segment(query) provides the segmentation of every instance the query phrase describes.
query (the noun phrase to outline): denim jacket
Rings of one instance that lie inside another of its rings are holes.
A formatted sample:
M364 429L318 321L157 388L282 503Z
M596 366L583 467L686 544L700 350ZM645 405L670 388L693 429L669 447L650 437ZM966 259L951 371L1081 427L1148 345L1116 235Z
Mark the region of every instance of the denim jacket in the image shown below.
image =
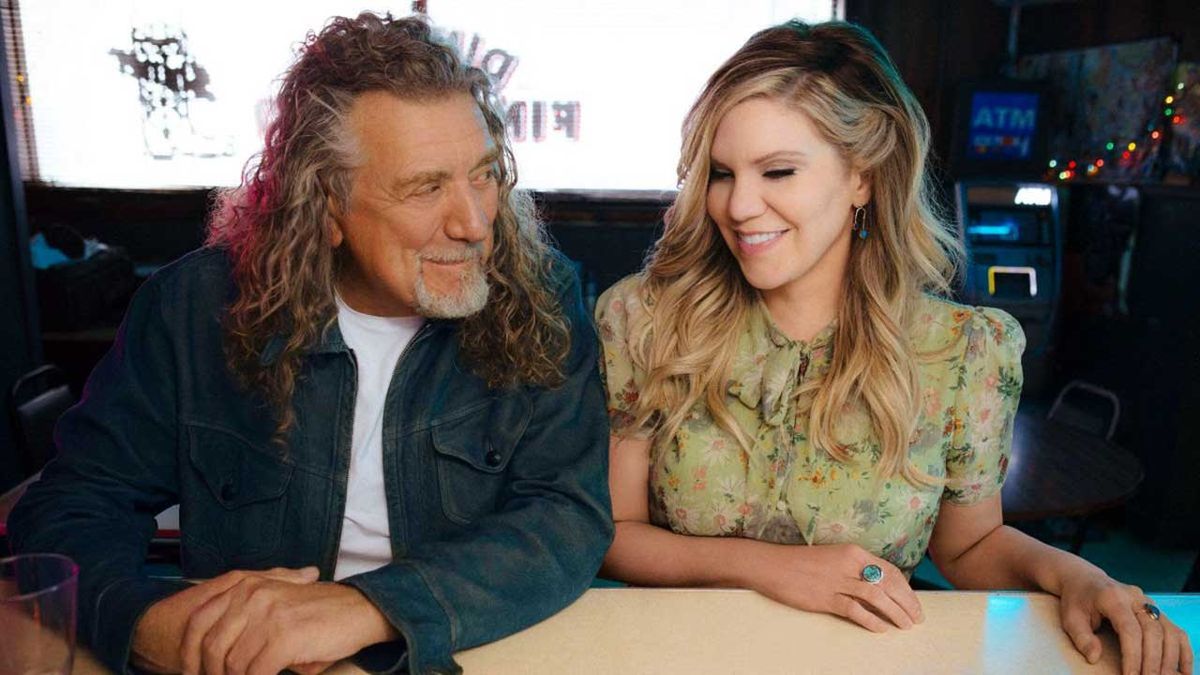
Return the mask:
M237 385L223 354L221 320L233 292L228 256L220 249L202 249L161 270L138 290L112 348L89 377L82 402L63 416L55 432L59 453L13 511L8 524L15 551L53 551L72 556L81 567L78 635L115 672L127 671L133 631L140 616L153 603L183 588L183 582L148 579L142 565L159 510L181 503L182 565L186 578L209 578L234 569L318 566L323 580L332 579L345 504L356 389L356 360L335 326L305 356L293 399L296 422L285 447L271 442L276 420L262 399ZM403 353L391 381L383 422L383 463L393 562L379 569L341 580L363 592L401 633L402 642L364 650L359 665L381 671L459 672L451 653L497 639L542 620L574 600L589 584L613 535L606 474L608 430L593 328L581 303L577 279L561 261L556 261L557 289L573 332L565 383L555 388L490 389L458 361L457 322L428 320Z

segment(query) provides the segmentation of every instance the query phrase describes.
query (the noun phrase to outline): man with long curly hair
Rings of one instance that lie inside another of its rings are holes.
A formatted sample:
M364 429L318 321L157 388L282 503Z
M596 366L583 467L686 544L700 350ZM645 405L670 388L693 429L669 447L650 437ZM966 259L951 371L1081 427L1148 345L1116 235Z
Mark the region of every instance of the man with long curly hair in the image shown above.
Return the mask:
M221 194L212 219L208 245L155 274L134 298L113 349L91 375L83 402L63 417L58 428L59 454L13 512L9 530L17 551L62 551L81 564L79 636L117 673L133 666L161 672L314 672L349 656L373 671L457 672L451 653L502 637L549 616L583 592L598 567L612 534L606 475L607 420L596 364L597 349L575 276L548 244L527 198L514 190L516 173L501 114L486 77L434 37L424 21L364 14L354 19L337 18L309 39L282 82L264 149L239 188ZM147 578L142 567L156 512L180 503L183 573L196 584Z

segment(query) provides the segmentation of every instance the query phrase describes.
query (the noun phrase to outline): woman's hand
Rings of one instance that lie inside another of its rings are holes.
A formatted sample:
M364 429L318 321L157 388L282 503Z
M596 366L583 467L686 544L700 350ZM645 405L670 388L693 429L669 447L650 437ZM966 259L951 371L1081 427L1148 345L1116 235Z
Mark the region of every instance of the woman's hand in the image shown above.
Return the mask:
M1155 619L1145 605L1154 605L1138 587L1117 582L1099 570L1063 578L1060 597L1060 615L1063 628L1078 649L1090 663L1097 663L1103 647L1095 632L1106 618L1119 637L1123 673L1149 675L1180 673L1190 675L1193 671L1193 654L1187 635L1164 614Z
M873 632L885 632L891 624L905 630L924 620L920 604L905 575L894 565L853 544L833 545L772 545L762 548L750 563L746 575L747 586L784 604L805 610L832 614L843 617ZM872 584L862 578L863 569L869 565L877 565L884 575L878 584Z

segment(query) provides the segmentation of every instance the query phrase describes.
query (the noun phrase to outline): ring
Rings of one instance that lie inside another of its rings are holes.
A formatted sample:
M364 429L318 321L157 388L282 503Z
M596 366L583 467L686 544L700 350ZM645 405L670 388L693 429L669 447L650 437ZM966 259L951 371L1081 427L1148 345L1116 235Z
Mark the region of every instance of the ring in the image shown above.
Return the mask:
M1145 613L1152 619L1156 621L1160 620L1161 614L1161 610L1156 605L1149 603L1145 603L1143 606Z
M871 584L879 584L883 578L883 572L882 568L874 564L867 564L862 570L860 575L863 580Z

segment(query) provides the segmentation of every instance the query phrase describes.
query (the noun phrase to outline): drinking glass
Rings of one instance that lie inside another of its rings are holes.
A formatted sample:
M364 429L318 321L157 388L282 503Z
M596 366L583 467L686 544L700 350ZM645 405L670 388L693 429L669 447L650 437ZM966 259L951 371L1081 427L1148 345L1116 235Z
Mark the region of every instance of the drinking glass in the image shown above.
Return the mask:
M70 558L56 554L24 554L0 559L0 675L69 675L73 664L76 623L76 594L78 582L78 567Z

